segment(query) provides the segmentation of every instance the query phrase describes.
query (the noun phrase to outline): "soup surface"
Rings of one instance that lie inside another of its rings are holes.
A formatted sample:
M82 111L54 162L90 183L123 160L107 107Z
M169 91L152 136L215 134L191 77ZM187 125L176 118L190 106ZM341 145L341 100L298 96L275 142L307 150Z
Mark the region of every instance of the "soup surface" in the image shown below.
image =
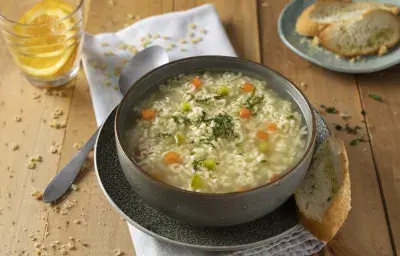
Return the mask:
M130 141L132 155L140 166L154 178L173 186L190 191L213 193L222 193L247 190L259 186L276 179L296 164L305 151L305 139L307 132L299 112L293 110L292 103L279 97L277 93L268 87L267 82L233 72L217 73L206 72L201 74L180 75L171 79L149 98L134 109L141 118L127 136Z

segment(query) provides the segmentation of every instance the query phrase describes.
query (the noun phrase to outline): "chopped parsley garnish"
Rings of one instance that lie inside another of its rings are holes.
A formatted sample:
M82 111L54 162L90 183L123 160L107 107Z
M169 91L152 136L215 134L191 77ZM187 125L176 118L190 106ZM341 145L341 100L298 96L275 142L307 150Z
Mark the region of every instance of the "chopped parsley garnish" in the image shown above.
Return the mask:
M291 113L289 114L287 114L286 117L288 119L294 119L294 115Z
M215 125L213 128L213 136L216 138L223 138L227 139L235 137L234 136L234 124L233 119L230 115L226 114L220 114L212 119L215 123Z
M340 112L334 107L329 107L325 109L327 113L332 114L336 114Z
M349 144L349 145L354 146L358 145L359 141L358 139L354 139L350 141Z
M196 102L200 104L205 104L206 105L210 104L210 102L211 98L204 98L202 99L195 99Z
M369 96L369 97L377 101L383 102L383 101L382 97L376 94L371 93L367 95Z
M173 136L171 134L165 133L157 133L156 137L161 138L167 138Z
M204 160L194 160L192 163L194 170L198 171L201 165L202 165L202 161Z
M340 125L338 123L336 126L335 124L335 129L339 131L340 131L344 128Z
M264 95L260 96L255 96L255 94L256 90L254 89L251 94L250 96L246 101L246 102L245 106L250 110L254 109L255 106L261 103L264 99Z
M184 116L180 117L174 116L172 117L175 123L176 122L177 124L181 124L182 123L186 125L188 125L192 124L191 120L187 117Z
M363 138L365 137L359 137L355 139L354 139L349 142L349 145L354 146L358 145L360 141L361 142L367 142L370 140Z
M216 96L200 99L195 99L196 102L200 104L208 105L210 104L210 100L214 98L215 99L217 100L222 99L226 96L223 95L214 95Z
M349 124L346 124L345 126L345 130L350 134L354 134L354 135L358 134L358 130L362 129L361 128L360 126L356 125L353 127L349 126Z
M325 109L326 112L330 114L336 114L340 112L334 107L328 107L322 104L319 106L324 109Z
M190 96L190 99L187 100L190 101L194 99L195 97L195 96L191 94L187 94Z

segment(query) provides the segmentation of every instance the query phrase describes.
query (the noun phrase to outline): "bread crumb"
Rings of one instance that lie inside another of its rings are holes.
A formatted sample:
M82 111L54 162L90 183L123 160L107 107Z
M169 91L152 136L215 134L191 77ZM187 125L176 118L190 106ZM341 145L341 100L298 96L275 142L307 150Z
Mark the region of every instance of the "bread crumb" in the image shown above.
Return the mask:
M301 82L300 85L300 86L302 90L306 90L307 88L307 84L305 82Z
M110 46L109 43L105 42L102 42L100 43L101 47L106 47Z
M54 153L52 154L58 153L57 147L53 145L51 146L50 147L50 151L49 149L50 153Z
M137 52L137 50L135 46L133 45L128 45L128 51L134 54L138 53Z
M312 45L315 46L319 46L320 42L319 43L319 38L316 36L314 36L312 41Z
M203 34L207 34L209 32L204 28L202 28L198 31Z
M129 60L126 58L122 58L121 60L122 64L126 64Z
M160 33L155 33L153 36L154 39L157 39L161 37Z
M18 150L19 149L19 145L15 143L11 143L11 150L14 151Z
M382 46L379 48L378 55L381 56L387 53L388 52L388 48L386 46Z
M180 39L179 43L182 44L186 44L188 42L184 39Z
M114 256L120 256L124 254L119 248L117 249L115 249L114 252Z
M195 33L191 31L189 31L187 35L192 38L195 36Z
M71 189L75 191L77 191L79 188L76 184L72 183L71 185Z
M126 50L128 47L128 45L124 43L120 43L117 45L117 49L122 50Z
M43 198L42 199L43 193L43 192L37 190L35 191L31 194L36 200L42 200Z
M81 221L79 219L75 219L77 220L74 220L74 223L79 225L80 223L81 225Z
M53 117L54 119L58 119L63 113L63 111L57 108L54 108L53 111Z
M188 28L191 29L196 29L197 26L195 26L197 25L192 23L188 25Z
M170 40L170 37L168 36L162 36L162 39L166 40Z
M107 51L103 54L107 57L108 56L115 56L114 52L110 50Z
M78 150L80 150L82 147L82 143L75 142L73 145L74 148Z
M75 244L71 241L69 242L68 243L66 246L69 250L75 250L76 249Z
M15 122L19 122L23 119L19 116L14 116L14 120Z
M65 249L61 249L60 251L61 255L67 255L68 253Z
M31 162L27 164L27 168L30 169L35 169L36 167L36 163L35 162Z

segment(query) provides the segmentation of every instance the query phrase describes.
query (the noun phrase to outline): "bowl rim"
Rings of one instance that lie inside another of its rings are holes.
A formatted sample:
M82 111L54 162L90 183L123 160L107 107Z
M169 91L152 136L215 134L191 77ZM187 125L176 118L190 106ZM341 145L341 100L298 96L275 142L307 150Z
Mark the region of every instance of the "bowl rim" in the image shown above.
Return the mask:
M147 178L168 189L171 189L175 191L197 196L222 197L231 196L254 192L280 183L280 181L293 172L305 161L306 157L310 154L314 147L316 138L316 122L311 105L307 98L295 84L285 76L278 72L268 67L256 62L237 57L213 55L204 55L202 56L196 56L175 60L160 66L150 71L143 76L132 85L123 97L117 108L114 125L114 131L116 139L116 143L120 146L124 155L134 166L137 170ZM224 59L230 61L235 61L246 62L250 64L255 65L268 70L287 81L289 85L293 87L300 95L305 102L311 115L311 137L306 149L300 159L293 166L277 179L256 187L243 191L238 191L223 193L197 192L182 189L157 180L141 168L127 152L120 134L118 127L122 107L129 96L135 89L135 85L139 83L155 72L166 67L166 66L175 65L179 63L201 59L207 59L212 58Z

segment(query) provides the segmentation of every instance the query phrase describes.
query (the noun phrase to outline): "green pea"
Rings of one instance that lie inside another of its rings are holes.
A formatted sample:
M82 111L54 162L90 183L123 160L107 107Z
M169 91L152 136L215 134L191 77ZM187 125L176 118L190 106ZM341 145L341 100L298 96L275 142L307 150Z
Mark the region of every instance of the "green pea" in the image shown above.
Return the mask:
M191 105L187 102L183 102L181 105L181 110L185 112L187 112L191 111Z
M259 150L264 153L268 152L269 150L269 143L266 141L260 141L259 144Z
M200 189L204 187L204 182L202 178L202 177L197 174L195 174L194 176L193 174L190 185L193 189Z
M203 166L210 170L214 170L216 168L216 164L215 160L211 159L207 159L202 162Z
M216 91L218 95L223 96L227 96L229 93L229 88L226 86L221 86L216 90L218 91Z

